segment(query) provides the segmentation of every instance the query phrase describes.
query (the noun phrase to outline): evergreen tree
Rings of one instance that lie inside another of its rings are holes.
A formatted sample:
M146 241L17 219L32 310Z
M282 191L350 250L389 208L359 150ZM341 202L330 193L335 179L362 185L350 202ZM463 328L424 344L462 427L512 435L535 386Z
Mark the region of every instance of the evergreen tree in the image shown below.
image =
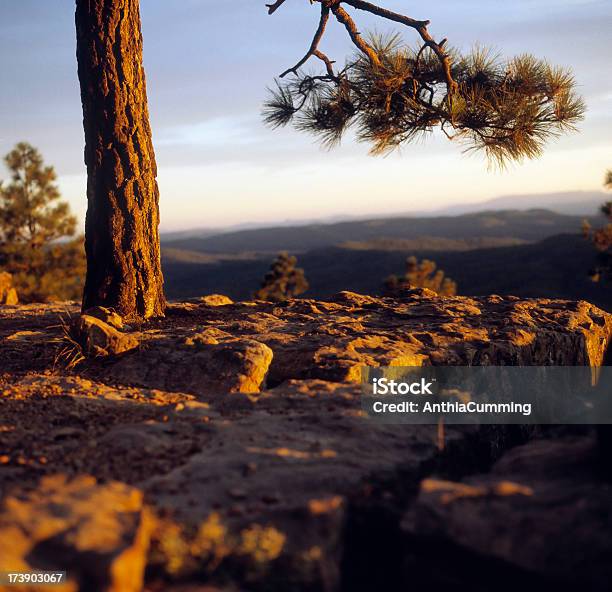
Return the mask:
M82 238L68 240L76 234L76 219L71 213L67 202L61 201L53 167L45 165L39 151L27 143L19 143L4 159L10 174L10 180L6 183L0 183L0 269L13 274L13 282L22 301L44 301L56 299L73 299L79 297L82 286L84 267Z
M406 263L406 270L403 276L393 275L386 279L384 285L386 294L392 296L398 295L401 291L417 287L430 289L443 296L454 296L457 292L457 283L445 276L444 271L438 270L435 262L426 259L419 262L416 257L412 256L407 258Z
M592 242L598 252L596 266L589 271L590 278L595 282L612 279L612 201L608 201L601 206L600 212L607 220L607 224L599 229L593 229L589 223L585 220L582 228L584 236ZM606 172L604 183L604 187L609 190L612 190L612 170Z
M297 261L296 257L284 252L279 254L272 264L269 271L266 274L260 288L254 295L256 299L280 302L297 296L305 292L309 286L304 274L304 270L296 267Z

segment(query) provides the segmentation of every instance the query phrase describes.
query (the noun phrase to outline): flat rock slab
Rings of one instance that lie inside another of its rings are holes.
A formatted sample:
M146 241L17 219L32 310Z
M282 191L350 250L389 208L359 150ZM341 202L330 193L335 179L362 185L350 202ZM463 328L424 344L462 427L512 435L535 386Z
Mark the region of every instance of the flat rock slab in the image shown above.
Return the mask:
M152 322L138 329L139 347L98 366L91 364L79 371L95 379L152 388L204 394L212 392L254 392L278 385L287 379L315 379L357 383L363 365L601 365L612 333L612 316L585 302L491 296L479 298L438 296L427 290L411 290L398 299L370 297L343 291L329 301L295 300L279 305L262 302L228 303L222 306L208 304L206 300L172 304L165 320ZM43 306L0 309L0 355L7 369L45 370L56 367L59 354L66 345L58 318L78 312L72 307ZM25 365L22 357L26 351L29 359Z
M203 329L221 331L229 335L256 339L270 347L274 354L267 383L272 386L292 378L304 379L311 378L339 381L359 381L361 366L397 365L596 365L602 362L612 329L612 316L585 302L576 302L491 296L483 298L442 298L426 290L412 290L399 299L379 298L343 292L329 301L296 300L280 305L261 303L243 303L214 308L190 303L174 305L170 311L171 324L181 334L196 322ZM160 338L151 333L153 342Z
M492 446L489 437L474 427L448 430L445 454L438 450L435 426L409 428L374 424L360 412L359 386L317 381L291 381L256 398L241 394L203 397L132 388L118 388L77 378L30 376L3 390L0 406L3 430L0 447L0 485L5 503L0 510L0 539L6 539L15 528L23 530L23 544L13 548L10 563L62 566L60 550L67 549L64 566L76 581L85 581L93 568L90 562L78 559L91 551L65 540L69 529L75 541L92 532L88 524L100 520L100 544L114 553L95 548L97 577L111 577L127 543L142 535L141 549L151 547L147 557L150 570L165 577L182 579L196 573L212 574L217 579L230 572L235 580L255 587L294 584L303 589L335 589L339 584L346 529L353 497L391 500L415 490L421 477L450 454L456 459L489 458ZM118 482L129 499L138 491L144 506L136 505L132 519L121 519L130 536L112 526L119 519ZM60 521L55 529L30 530L51 520L55 508L70 527ZM146 512L154 525L142 533L135 528ZM110 540L101 535L107 524L114 532ZM16 503L19 499L20 517L15 514Z

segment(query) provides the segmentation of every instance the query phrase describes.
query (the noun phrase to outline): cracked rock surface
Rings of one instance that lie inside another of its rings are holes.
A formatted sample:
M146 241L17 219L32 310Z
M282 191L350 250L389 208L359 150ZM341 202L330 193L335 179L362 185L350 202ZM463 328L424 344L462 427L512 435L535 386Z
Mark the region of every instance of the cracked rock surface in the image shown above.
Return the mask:
M0 307L0 542L0 559L12 569L66 569L70 575L65 590L367 590L403 590L415 583L489 590L490 580L476 581L470 574L505 574L499 586L528 586L530 581L599 590L609 578L611 491L594 466L594 435L585 427L574 433L516 426L447 427L442 448L436 426L373 424L360 410L359 370L362 365L479 364L528 365L601 365L612 330L612 316L584 302L503 298L441 298L419 289L397 300L343 293L328 301L296 300L280 305L258 302L233 303L221 297L172 304L166 319L121 330L139 345L103 359L91 358L73 367L65 361L74 359L62 327L79 313L73 304Z

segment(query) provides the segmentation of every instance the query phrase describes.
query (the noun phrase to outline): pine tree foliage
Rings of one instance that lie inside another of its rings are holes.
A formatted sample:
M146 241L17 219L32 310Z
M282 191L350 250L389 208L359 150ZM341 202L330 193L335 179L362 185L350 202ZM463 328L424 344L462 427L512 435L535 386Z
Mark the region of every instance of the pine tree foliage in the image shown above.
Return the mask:
M295 297L303 293L308 289L309 285L305 277L303 269L296 267L297 263L297 258L283 251L274 261L266 274L260 288L254 295L256 299L279 302Z
M612 279L612 201L608 201L601 206L600 212L607 220L607 224L601 228L593 229L589 223L585 220L582 228L584 236L592 242L598 252L596 265L589 272L592 281L597 282L603 280L608 280ZM604 180L604 187L609 190L612 190L612 170L608 170Z
M436 263L430 260L425 259L419 262L416 257L412 256L407 258L406 263L406 269L403 276L393 275L386 279L384 286L386 295L392 296L396 296L405 290L416 288L426 288L432 290L441 295L446 296L452 296L457 294L457 283L445 276L444 271L437 269Z
M6 182L0 184L0 269L12 273L14 284L22 301L44 301L62 299L75 299L80 297L85 269L82 238L75 238L76 228L76 218L71 214L68 203L61 200L53 167L45 166L39 151L27 143L19 143L4 159L11 178Z
M504 166L507 162L540 156L547 140L573 129L583 116L586 107L575 91L576 85L571 72L526 54L506 61L489 50L477 49L465 55L446 47L446 39L436 44L427 31L428 21L416 21L361 0L330 1L316 0L322 6L321 20L309 52L298 64L281 75L264 106L263 120L273 128L293 124L296 129L316 135L326 148L337 145L348 130L352 130L358 140L370 144L372 154L385 153L418 139L438 128L449 138L463 144L468 151L482 151L491 162ZM414 47L407 45L400 35L361 37L352 19L342 7L343 3L413 28L421 36L421 44ZM333 63L318 48L331 12L347 30L357 50L340 71L334 71ZM304 73L302 67L311 56L319 58L325 65L325 74Z

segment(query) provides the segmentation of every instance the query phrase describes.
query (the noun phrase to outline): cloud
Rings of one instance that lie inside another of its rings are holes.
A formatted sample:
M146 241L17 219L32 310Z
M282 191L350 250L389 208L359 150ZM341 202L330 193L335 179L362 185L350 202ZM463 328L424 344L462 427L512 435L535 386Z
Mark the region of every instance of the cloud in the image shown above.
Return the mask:
M246 117L218 117L190 124L173 126L162 129L156 134L156 144L160 146L196 146L208 148L212 148L241 145L240 146L256 144L262 141L261 137L256 134L252 120Z

